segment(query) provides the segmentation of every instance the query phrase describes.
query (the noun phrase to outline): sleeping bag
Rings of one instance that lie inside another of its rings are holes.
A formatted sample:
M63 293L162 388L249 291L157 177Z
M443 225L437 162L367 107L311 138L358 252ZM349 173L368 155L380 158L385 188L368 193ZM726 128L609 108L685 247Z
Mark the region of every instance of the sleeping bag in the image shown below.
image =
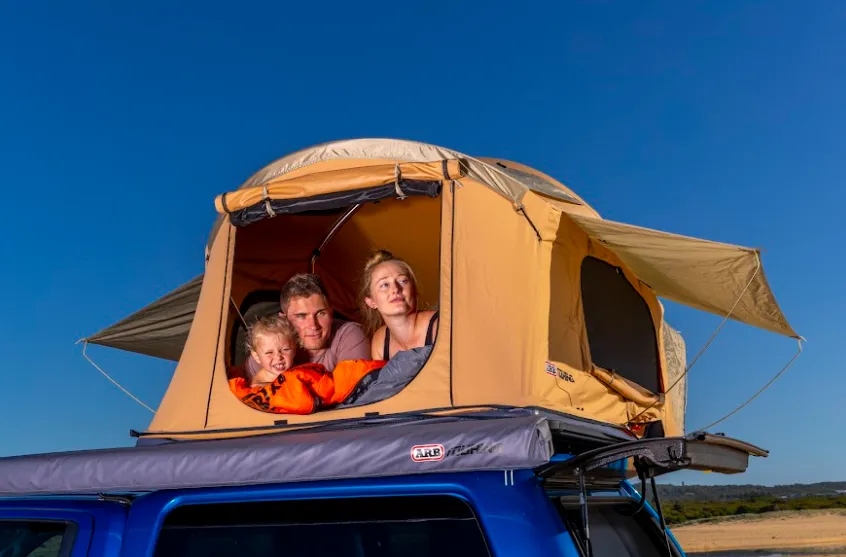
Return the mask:
M329 373L322 364L308 363L295 366L283 372L271 383L260 386L250 387L248 380L240 375L229 380L230 389L243 402L252 408L265 412L280 414L310 414L320 409L330 408L342 403L349 398L356 398L375 378L380 370L387 362L379 360L347 360L338 362L334 370Z
M355 391L350 393L338 407L342 408L358 406L375 403L394 396L405 388L417 375L421 371L428 359L433 349L431 345L398 352L376 373L368 375L365 381L361 381Z

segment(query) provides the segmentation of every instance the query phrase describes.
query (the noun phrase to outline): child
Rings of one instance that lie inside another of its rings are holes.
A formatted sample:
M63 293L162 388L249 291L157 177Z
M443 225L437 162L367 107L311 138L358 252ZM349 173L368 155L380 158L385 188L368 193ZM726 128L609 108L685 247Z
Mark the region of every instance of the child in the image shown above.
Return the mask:
M293 367L297 346L296 333L293 327L286 317L278 314L273 314L260 319L251 326L248 333L248 347L250 355L260 368L249 380L249 387L263 386L272 382L283 372Z
M247 344L251 357L259 369L248 379L238 375L229 380L230 389L244 403L257 410L275 413L308 414L317 410L324 401L330 401L334 393L334 379L321 364L305 364L294 366L297 345L295 329L284 315L274 314L260 319L249 328Z

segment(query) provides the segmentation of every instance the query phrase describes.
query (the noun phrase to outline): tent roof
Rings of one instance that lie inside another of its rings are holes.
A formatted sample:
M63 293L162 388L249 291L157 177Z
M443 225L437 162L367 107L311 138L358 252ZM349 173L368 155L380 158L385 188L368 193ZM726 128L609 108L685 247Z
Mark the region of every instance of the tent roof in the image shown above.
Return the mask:
M122 448L0 458L0 496L77 494L151 491L161 489L232 486L433 473L533 468L548 463L553 454L552 433L547 419L532 412L518 411L512 416L502 412L489 416L431 418L423 421L318 431L308 430L233 439L180 442ZM418 461L412 458L413 447L421 445L440 445L443 453L440 459ZM468 446L488 449L459 452L455 450Z
M533 191L565 201L586 205L575 193L556 180L536 171L528 172L528 168L499 159L472 157L451 149L414 141L394 139L364 138L329 142L304 149L277 159L255 173L242 184L239 189L261 186L303 167L327 161L345 159L365 159L430 163L446 160L460 160L466 176L486 184L510 200L518 203L527 191Z
M439 163L445 160L460 160L462 174L487 185L513 203L519 204L526 192L531 191L568 203L581 206L598 217L598 213L573 191L555 179L530 167L504 159L487 157L473 157L451 149L415 141L395 139L362 138L328 142L303 149L277 159L256 172L239 186L238 190L260 187L279 180L287 174L295 173L308 166L331 161L352 160L397 161L424 163ZM226 215L218 215L208 241L210 245Z

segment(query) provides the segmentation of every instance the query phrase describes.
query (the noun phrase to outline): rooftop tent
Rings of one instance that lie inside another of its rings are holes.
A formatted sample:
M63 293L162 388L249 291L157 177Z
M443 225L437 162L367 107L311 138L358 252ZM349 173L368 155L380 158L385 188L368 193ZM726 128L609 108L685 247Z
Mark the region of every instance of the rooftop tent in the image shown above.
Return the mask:
M199 294L185 292L185 310L193 303L193 316L173 379L145 436L173 438L220 437L274 430L282 419L288 427L325 421L422 411L445 412L489 406L532 407L625 427L641 435L646 424L661 421L666 435L682 434L685 391L681 385L665 396L665 391L684 366L684 341L664 323L659 296L788 336L795 336L770 292L756 251L606 221L577 194L547 175L517 163L495 159L476 159L444 148L408 141L364 139L328 143L286 156L261 169L236 190L218 196L214 203L220 215L211 232ZM246 406L228 389L227 374L238 357L235 342L242 315L257 303L272 303L283 283L296 272L313 270L323 278L335 308L345 319L355 319L358 275L372 249L387 248L413 265L420 285L420 304L440 309L439 336L423 367L399 393L363 406L325 410L306 415L270 414ZM144 353L175 355L175 351L152 350L157 342L183 343L180 329L168 330L164 319L153 328L159 335L133 347L133 316L87 340ZM137 312L151 323L157 312ZM174 298L165 297L159 307L171 308Z

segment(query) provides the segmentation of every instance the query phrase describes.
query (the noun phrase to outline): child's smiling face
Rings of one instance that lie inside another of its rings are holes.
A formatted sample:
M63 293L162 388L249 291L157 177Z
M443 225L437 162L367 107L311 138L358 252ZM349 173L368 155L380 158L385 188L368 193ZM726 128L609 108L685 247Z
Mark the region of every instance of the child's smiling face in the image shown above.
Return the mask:
M260 365L263 370L277 376L286 370L292 368L296 350L296 344L294 339L287 338L283 335L271 333L257 335L255 346L251 353L252 358Z

